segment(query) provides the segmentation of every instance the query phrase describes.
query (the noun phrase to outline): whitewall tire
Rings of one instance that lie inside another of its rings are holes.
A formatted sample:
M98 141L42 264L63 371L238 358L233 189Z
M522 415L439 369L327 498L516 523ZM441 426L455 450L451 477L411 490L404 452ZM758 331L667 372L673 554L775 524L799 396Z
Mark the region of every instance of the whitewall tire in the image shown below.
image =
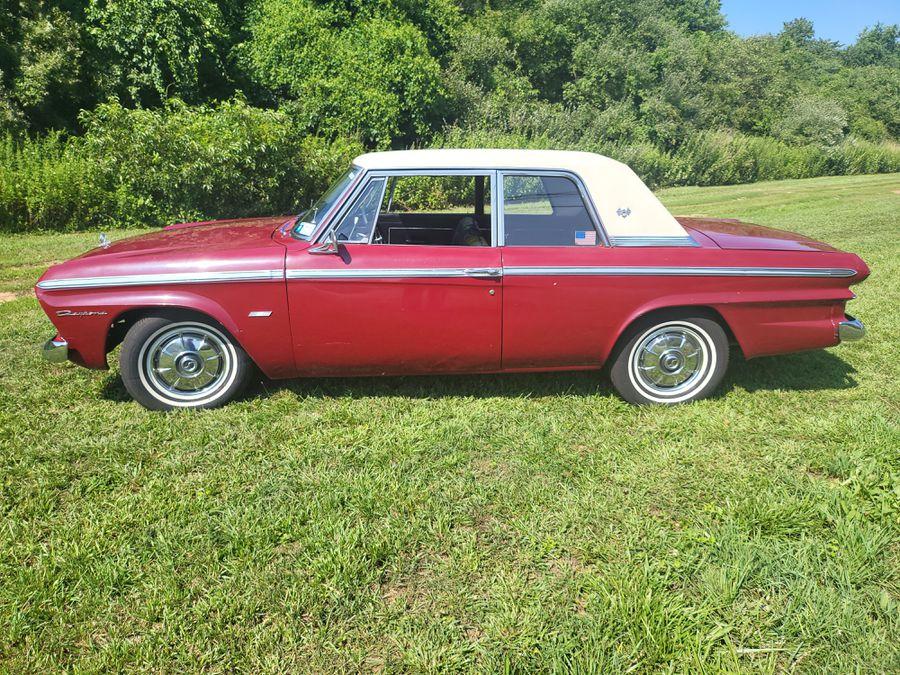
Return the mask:
M150 316L138 320L127 332L120 354L120 367L123 383L133 398L147 408L155 410L168 410L176 408L212 408L223 404L235 397L247 382L251 369L249 358L237 342L221 327L204 317L185 316Z
M694 401L710 395L719 385L727 368L729 357L728 337L720 324L709 317L685 315L670 312L657 314L638 321L625 332L613 353L610 375L613 384L623 398L635 404L674 404Z

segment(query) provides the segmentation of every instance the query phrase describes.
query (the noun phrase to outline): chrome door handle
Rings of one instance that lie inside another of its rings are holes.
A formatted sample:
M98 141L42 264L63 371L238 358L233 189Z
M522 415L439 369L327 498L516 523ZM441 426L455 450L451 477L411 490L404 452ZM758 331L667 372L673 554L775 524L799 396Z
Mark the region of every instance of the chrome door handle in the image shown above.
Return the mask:
M465 276L479 278L498 279L502 277L502 270L499 268L470 268L463 270Z

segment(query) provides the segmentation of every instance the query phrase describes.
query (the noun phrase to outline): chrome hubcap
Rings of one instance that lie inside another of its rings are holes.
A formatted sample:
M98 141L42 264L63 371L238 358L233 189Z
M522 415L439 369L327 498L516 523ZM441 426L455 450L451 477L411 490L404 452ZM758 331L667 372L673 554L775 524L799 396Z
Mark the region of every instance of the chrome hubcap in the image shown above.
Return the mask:
M700 334L687 326L678 325L661 327L648 333L636 348L633 363L636 375L644 387L662 395L671 396L687 391L697 384L708 369L708 350L706 342Z
M231 351L222 334L198 324L181 324L169 328L154 336L144 352L143 361L144 373L151 385L166 397L184 401L192 401L207 397L225 383L232 369Z

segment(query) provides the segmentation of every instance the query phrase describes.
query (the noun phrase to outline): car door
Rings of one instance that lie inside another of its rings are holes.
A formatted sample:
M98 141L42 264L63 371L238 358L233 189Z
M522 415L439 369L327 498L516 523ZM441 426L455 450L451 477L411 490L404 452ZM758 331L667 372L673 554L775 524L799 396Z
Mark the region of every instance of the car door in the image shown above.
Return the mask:
M610 250L586 192L577 176L564 172L509 171L500 173L499 226L502 248L504 297L503 316L503 369L510 370L599 367L605 352L604 340L614 329L614 321L607 310L621 291L610 278L577 273L579 268L584 269L603 265Z
M489 232L491 241L476 245L452 244L452 235L439 223L452 224L454 214L408 212L399 214L383 213L384 204L389 202L388 183L409 172L370 174L329 228L340 236L337 254L315 254L315 247L293 246L286 255L286 273L295 356L299 374L409 374L431 372L467 372L500 370L502 286L500 275L500 250L495 244L495 207L474 216ZM461 176L480 176L481 185L494 179L493 172L455 172ZM422 243L394 243L390 237L397 235L401 241Z

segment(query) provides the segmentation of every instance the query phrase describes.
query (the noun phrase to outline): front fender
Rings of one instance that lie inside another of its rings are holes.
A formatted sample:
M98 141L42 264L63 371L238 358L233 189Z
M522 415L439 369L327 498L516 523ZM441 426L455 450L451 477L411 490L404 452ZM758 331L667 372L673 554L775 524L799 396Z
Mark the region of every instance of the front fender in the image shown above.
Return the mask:
M270 377L289 377L295 372L285 289L283 281L253 284L213 284L188 288L123 288L49 291L37 289L38 300L58 331L69 343L70 360L90 368L107 369L108 365L106 357L107 339L111 329L124 313L136 310L159 308L180 308L204 314L218 322L229 331L263 372ZM250 312L271 313L267 315L251 317Z

